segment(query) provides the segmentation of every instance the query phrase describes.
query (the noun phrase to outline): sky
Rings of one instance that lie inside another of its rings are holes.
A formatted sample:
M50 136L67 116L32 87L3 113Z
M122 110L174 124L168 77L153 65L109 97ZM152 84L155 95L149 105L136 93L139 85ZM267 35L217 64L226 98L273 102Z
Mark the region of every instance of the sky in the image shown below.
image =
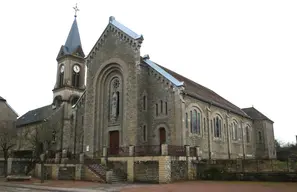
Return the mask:
M110 1L88 0L53 0L49 1L31 0L10 0L1 2L0 21L0 53L2 57L0 63L0 94L17 112L20 116L30 110L44 106L52 103L53 97L52 91L55 83L57 66L56 57L60 48L65 42L74 18L74 12L73 8L77 2L79 10L77 20L84 52L87 55L98 39L108 23L109 16L114 16L117 20L137 33L143 35L144 39L141 50L141 55L148 54L152 60L195 81L211 89L240 108L253 106L274 121L275 138L285 142L294 142L297 134L297 126L294 124L297 106L297 77L296 72L297 54L297 0L278 1L272 0L251 0L247 1L229 0L162 0L116 0Z

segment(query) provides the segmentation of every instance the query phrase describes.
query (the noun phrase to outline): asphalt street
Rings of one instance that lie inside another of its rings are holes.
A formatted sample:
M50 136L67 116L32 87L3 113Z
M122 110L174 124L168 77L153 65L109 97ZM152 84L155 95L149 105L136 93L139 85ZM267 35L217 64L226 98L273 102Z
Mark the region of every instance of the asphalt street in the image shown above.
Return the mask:
M0 186L0 192L28 192L26 191L31 192L29 191L34 192L61 192L59 191L50 191L42 190L38 190L27 188L22 188L12 187L8 187Z

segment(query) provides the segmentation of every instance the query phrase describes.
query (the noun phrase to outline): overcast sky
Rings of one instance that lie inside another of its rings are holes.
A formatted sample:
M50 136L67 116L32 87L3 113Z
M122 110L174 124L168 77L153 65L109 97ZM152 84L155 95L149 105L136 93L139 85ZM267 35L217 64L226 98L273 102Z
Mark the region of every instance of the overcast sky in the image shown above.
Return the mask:
M297 56L297 1L253 0L246 1L232 0L184 0L180 1L174 0L115 0L111 1L93 0L86 0L82 1L68 0L35 1L31 0L11 0L1 2L0 21L0 53L2 57L0 63L0 94L21 116L28 111L51 103L53 98L52 91L56 77L56 57L61 45L65 43L69 31L74 18L74 8L76 1L80 10L77 19L84 51L87 55L108 23L109 16L114 16L117 20L137 33L143 34L144 40L141 50L141 55L148 54L152 60L185 76L211 89L241 108L253 106L274 121L275 135L280 140L293 142L297 133L297 126L293 123L296 119L297 97L296 89L297 79L296 72Z

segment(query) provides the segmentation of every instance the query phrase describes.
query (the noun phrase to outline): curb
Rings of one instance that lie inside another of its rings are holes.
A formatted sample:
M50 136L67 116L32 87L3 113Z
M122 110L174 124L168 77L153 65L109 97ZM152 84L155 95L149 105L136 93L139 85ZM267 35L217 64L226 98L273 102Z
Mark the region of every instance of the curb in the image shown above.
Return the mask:
M28 185L16 184L8 184L0 183L0 186L6 187L17 188L22 188L42 190L46 191L61 192L100 192L99 190L87 189L70 188L51 187L43 186Z

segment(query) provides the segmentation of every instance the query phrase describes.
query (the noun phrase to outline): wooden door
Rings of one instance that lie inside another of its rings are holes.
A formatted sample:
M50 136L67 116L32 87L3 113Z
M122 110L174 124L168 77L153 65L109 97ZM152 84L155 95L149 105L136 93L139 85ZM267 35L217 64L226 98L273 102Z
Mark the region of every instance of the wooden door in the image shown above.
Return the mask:
M166 142L166 132L165 127L164 129L163 127L159 129L160 145L167 143Z
M119 150L119 131L110 131L109 134L109 153L114 155L117 154L118 154Z

